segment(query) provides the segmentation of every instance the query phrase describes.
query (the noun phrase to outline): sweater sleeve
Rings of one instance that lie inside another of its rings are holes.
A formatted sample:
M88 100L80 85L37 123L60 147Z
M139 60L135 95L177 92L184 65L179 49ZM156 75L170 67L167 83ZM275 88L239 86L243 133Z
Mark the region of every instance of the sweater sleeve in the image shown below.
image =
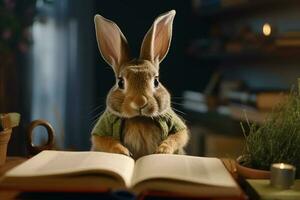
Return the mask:
M170 113L169 124L169 134L173 134L183 130L187 128L185 124L181 118L172 110L168 113Z
M92 135L101 136L112 136L113 134L113 126L111 122L110 115L106 110L100 117L97 122L92 131Z

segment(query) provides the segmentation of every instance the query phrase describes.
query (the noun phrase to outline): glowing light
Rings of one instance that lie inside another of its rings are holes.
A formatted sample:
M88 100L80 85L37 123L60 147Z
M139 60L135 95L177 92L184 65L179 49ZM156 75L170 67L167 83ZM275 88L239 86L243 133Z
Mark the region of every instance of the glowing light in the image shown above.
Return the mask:
M263 33L265 36L269 36L271 33L271 25L267 23L266 22L263 26L263 30L262 28Z
M285 167L284 163L281 163L279 168L282 169L286 168Z

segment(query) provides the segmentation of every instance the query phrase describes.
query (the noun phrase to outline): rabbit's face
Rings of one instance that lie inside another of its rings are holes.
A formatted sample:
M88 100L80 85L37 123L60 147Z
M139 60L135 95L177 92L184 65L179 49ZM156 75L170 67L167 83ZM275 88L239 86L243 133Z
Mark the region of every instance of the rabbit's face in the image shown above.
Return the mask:
M119 116L129 118L137 116L143 116L154 117L163 114L170 106L170 96L168 92L163 85L159 82L159 76L158 67L153 65L152 63L146 60L135 60L121 67L120 73L116 75L116 83L109 93L107 99L107 105L109 110L115 114Z
M137 116L144 116L153 117L163 114L170 106L170 96L168 92L159 81L159 63L165 58L170 46L172 35L172 27L175 11L173 10L158 16L145 36L142 43L139 59L132 60L129 55L129 49L127 41L120 29L115 23L99 15L95 15L95 24L98 47L103 58L114 70L116 78L116 84L110 91L107 98L107 106L110 111L121 117L125 117L129 118Z

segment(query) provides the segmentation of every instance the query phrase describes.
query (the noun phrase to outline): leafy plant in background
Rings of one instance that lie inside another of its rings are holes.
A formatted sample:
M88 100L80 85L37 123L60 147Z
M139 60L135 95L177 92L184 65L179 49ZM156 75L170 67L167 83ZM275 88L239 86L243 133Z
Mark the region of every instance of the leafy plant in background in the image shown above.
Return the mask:
M286 101L277 106L271 113L265 123L259 126L254 123L250 124L247 119L248 128L247 132L242 124L241 124L246 140L246 144L245 153L241 162L242 165L256 169L269 170L272 163L281 163L279 162L288 163L294 165L298 170L297 176L299 177L300 167L300 96L298 92L292 90Z
M35 14L35 6L36 0L0 0L0 55L5 56L13 54L17 52L26 53L31 42L31 32L29 27L33 24L33 18Z

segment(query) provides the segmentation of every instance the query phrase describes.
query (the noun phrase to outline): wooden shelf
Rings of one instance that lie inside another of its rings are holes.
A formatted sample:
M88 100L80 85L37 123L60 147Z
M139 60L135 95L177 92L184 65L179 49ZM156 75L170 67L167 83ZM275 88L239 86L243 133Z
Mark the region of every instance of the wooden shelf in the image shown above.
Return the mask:
M299 61L298 57L300 53L300 48L299 50L291 51L284 51L278 50L271 52L255 51L251 52L251 51L247 52L235 53L225 53L227 52L219 53L193 53L189 54L190 56L198 59L203 61L214 62L223 62L229 64L253 63L270 63L274 62L278 63L299 63Z
M250 122L253 122L258 124L262 124L267 118L269 112L265 111L260 111L250 107L237 105L220 106L212 110L203 108L203 104L199 103L199 106L194 105L190 106L183 104L183 109L186 114L184 117L191 123L195 124L199 124L210 129L228 136L239 137L243 137L242 130L239 122L246 122L246 115Z
M197 14L200 18L200 19L213 20L222 20L231 19L237 17L245 16L249 16L249 14L264 12L267 10L281 9L284 7L299 3L299 1L295 0L247 0L249 1L235 5L226 7L204 8L200 8Z
M205 113L198 112L194 110L185 108L184 111L187 114L183 116L187 123L187 124L198 125L202 126L222 135L225 135L231 137L243 137L242 130L240 126L240 123L236 120L234 120L226 115L224 115L214 111L205 112Z
M241 122L246 122L246 118L251 122L253 122L259 124L263 124L267 118L267 117L269 113L268 111L260 111L253 108L251 108L247 106L233 105L232 105L228 106L228 107L231 119L237 120Z
M238 105L230 105L226 106L220 106L213 110L205 110L201 111L194 109L191 107L186 106L185 109L192 111L196 113L200 113L208 116L211 115L215 117L219 116L231 118L231 119L236 120L240 122L242 121L246 122L246 115L250 122L254 122L260 124L264 123L265 120L269 112L265 111L260 111L254 108L248 106Z

